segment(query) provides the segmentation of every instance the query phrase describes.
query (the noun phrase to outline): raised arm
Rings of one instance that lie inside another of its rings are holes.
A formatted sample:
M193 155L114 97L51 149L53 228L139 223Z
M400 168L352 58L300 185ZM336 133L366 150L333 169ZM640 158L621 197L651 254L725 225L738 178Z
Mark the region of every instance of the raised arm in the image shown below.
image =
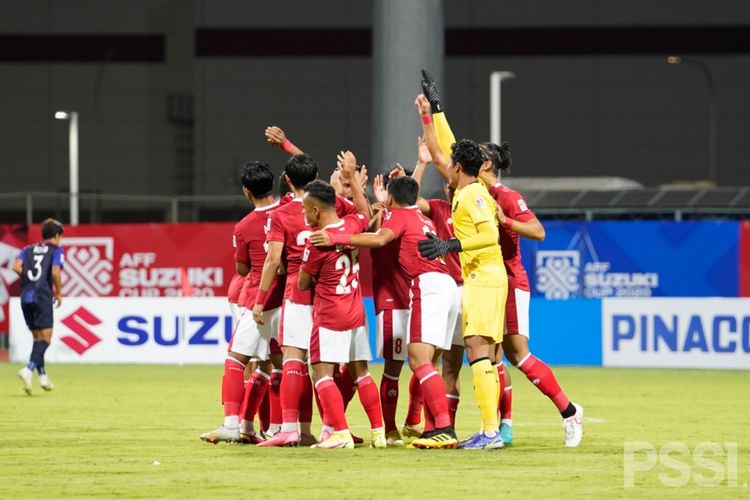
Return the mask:
M415 105L421 117L423 129L423 138L428 148L433 161L441 176L448 182L451 180L448 172L449 160L442 152L437 137L430 112L430 105L425 96L421 94L415 99Z
M342 178L347 180L351 184L352 200L358 212L365 214L371 219L373 213L369 201L365 195L363 187L356 174L356 158L350 150L339 154L337 158Z
M303 151L293 144L287 137L284 131L280 127L274 126L270 126L265 129L265 134L268 143L284 152L290 156L294 156L303 153Z
M421 186L421 181L428 164L432 162L432 157L426 144L422 137L417 137L418 160L411 177Z

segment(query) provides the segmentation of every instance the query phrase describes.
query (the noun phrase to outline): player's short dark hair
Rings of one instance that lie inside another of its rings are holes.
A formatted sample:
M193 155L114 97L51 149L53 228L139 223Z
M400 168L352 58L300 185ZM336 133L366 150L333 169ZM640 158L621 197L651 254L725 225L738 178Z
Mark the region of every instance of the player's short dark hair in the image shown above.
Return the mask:
M64 231L62 223L52 218L48 218L42 222L41 229L42 234L42 238L45 240L53 238L58 235L62 235Z
M499 147L496 143L486 142L479 144L486 162L488 160L492 161L492 167L495 174L510 172L510 168L512 164L512 160L509 143L505 141Z
M336 201L336 196L335 189L327 182L320 180L313 180L306 185L305 190L308 196L314 197L317 200L324 205L332 208L335 207Z
M277 186L279 198L283 198L289 191L289 187L285 179L285 175L286 175L285 171L282 171L279 177Z
M252 161L245 164L242 170L240 179L243 186L250 191L255 198L263 198L271 195L274 187L274 176L269 165L263 162L257 161Z
M419 185L412 177L402 176L391 180L388 185L388 192L399 205L404 206L411 206L415 204L417 200L419 192Z
M318 175L318 165L312 157L303 153L292 157L286 162L285 171L286 175L293 186L297 189L302 189L310 182L316 179Z
M479 175L480 168L484 160L479 145L473 141L468 139L460 139L450 147L452 151L451 157L454 163L460 163L464 172L469 175L475 177Z

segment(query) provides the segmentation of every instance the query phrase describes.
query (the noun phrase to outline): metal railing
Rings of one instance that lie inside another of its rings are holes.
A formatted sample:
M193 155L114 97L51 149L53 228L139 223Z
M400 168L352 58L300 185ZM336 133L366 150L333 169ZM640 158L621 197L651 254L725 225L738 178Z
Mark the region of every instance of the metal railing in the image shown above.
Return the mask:
M79 193L78 197L80 201L80 223L140 222L192 222L224 220L233 220L247 213L249 206L247 200L241 195L188 196L129 195ZM17 192L15 193L0 193L0 221L31 224L53 216L63 221L69 220L69 193L33 192Z
M670 218L678 221L688 218L750 218L750 187L700 188L694 189L648 188L614 191L530 190L522 193L537 215L546 219L577 219ZM80 193L80 223L180 222L235 221L244 216L250 207L243 195L177 196L103 194L99 193ZM13 193L0 193L0 223L38 223L49 216L64 221L69 220L69 193L39 192L17 192Z

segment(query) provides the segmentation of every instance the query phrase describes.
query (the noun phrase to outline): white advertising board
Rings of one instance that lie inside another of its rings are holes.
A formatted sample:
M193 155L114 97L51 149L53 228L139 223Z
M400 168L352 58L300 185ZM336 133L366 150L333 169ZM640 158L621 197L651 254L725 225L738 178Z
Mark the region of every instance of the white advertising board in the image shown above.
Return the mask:
M176 364L221 364L226 356L226 351L233 329L233 320L227 299L222 297L169 298L72 297L64 299L62 306L54 311L53 339L45 357L50 363L143 363ZM15 362L26 362L31 351L33 339L25 323L19 299L13 298L10 305L10 359Z

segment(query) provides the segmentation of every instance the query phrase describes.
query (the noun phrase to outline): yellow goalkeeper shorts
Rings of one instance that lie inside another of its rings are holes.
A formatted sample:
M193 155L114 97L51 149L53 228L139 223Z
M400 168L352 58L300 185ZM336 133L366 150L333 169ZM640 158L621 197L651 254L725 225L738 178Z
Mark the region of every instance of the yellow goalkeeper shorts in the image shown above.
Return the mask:
M502 342L505 322L505 306L508 290L507 284L497 287L473 286L465 283L462 292L462 307L463 337L472 336L480 336L492 338L497 343Z

